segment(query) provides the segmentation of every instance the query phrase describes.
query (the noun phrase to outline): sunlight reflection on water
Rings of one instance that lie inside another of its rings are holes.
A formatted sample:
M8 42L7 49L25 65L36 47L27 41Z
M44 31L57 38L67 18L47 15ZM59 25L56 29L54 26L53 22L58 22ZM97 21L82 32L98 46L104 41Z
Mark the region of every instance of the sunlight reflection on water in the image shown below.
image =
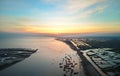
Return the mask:
M76 54L76 52L69 48L69 46L62 42L58 41L53 38L49 38L45 37L40 38L36 37L38 38L33 37L35 38L18 38L4 39L0 39L0 48L38 48L39 50L31 56L23 61L16 64L0 72L0 75L5 76L63 76L64 72L64 71L59 68L59 64L64 56L65 56L65 54L71 55L73 59L77 62L79 62L79 58ZM76 69L78 70L79 69L79 65Z

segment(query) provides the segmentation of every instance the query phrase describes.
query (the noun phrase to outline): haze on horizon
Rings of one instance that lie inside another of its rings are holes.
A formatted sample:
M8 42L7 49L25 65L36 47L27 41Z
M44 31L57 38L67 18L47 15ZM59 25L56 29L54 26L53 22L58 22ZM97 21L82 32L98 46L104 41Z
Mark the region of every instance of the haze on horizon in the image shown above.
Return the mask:
M0 0L0 32L4 32L23 33L48 33L52 34L65 33L120 33L120 0Z

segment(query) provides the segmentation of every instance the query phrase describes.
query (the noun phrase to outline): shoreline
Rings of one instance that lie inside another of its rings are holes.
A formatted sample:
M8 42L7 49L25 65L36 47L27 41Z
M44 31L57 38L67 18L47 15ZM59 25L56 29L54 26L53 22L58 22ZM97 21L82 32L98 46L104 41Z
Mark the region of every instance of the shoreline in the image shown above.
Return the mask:
M1 71L19 62L24 60L25 59L29 57L39 49L34 49L20 48L0 48L0 71Z
M70 41L69 40L65 41L64 39L64 41L59 39L55 39L61 41L67 44L71 49L75 50L82 61L81 62L83 66L83 69L85 76L108 76L104 74L99 74L101 73L97 71L95 67L91 64L83 54L83 52L81 52L79 48L74 44Z

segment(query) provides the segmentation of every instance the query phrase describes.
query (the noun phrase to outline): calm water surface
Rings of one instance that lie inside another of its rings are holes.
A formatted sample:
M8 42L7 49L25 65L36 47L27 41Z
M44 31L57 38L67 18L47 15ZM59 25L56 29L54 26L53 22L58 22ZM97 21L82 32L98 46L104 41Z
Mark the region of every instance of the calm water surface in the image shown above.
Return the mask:
M5 69L1 71L0 72L0 76L63 76L64 72L59 68L59 64L62 60L62 58L66 55L64 54L68 54L71 55L74 59L75 61L79 63L79 58L76 53L76 52L69 48L69 46L62 42L58 41L53 38L48 37L44 37L38 38L39 37L35 37L33 38L10 38L0 39L0 48L31 48L36 49L36 48L40 49L35 53L33 54L28 58L27 58L24 60L16 64ZM77 66L76 70L79 71L79 64L78 67Z

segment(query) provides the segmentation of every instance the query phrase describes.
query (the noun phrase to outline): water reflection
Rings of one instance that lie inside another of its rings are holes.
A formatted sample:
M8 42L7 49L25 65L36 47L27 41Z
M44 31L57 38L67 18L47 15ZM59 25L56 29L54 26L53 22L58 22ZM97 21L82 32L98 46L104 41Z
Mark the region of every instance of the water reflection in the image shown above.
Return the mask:
M59 64L62 60L63 58L66 54L71 56L75 61L77 63L79 62L79 58L76 54L76 52L69 48L69 46L62 42L54 40L54 38L46 38L42 37L44 38L20 38L14 39L16 38L12 39L3 39L1 40L0 38L0 48L19 48L17 47L22 48L38 48L39 50L28 58L23 61L12 66L0 72L0 75L5 76L62 76L64 75L64 71L63 70L59 68ZM79 71L79 64L76 68L77 71Z

